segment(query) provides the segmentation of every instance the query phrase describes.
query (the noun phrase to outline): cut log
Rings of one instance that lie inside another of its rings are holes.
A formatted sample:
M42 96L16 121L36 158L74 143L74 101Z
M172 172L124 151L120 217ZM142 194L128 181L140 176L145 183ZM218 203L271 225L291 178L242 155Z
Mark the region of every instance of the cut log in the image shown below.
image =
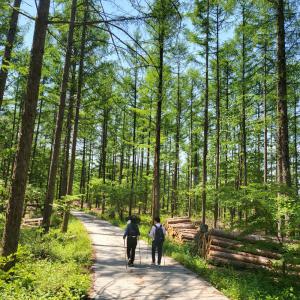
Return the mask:
M255 264L239 261L232 259L218 257L211 255L207 258L214 264L219 265L228 265L233 266L239 268L246 269L244 268L251 269L268 269L264 266Z
M235 253L231 253L220 251L214 250L210 250L209 253L210 256L214 256L227 259L235 260L248 263L261 265L265 266L270 267L272 266L272 262L266 258L249 254L248 256L243 254Z
M178 235L180 239L192 239L192 241L195 237L195 234L191 233L184 233L180 232Z
M167 219L166 223L167 225L181 223L189 222L192 223L190 219L185 217L181 218L177 218Z
M272 261L266 257L260 256L245 252L236 251L228 249L213 245L211 245L209 252L214 251L218 253L221 252L226 253L228 253L223 255L222 256L222 257L232 258L232 256L230 256L228 257L227 254L231 254L229 255L233 254L235 259L239 260L242 259L243 261L252 263L257 264L261 264L269 267L272 265ZM217 253L216 256L218 256Z
M279 241L273 238L260 236L258 235L250 234L252 235L243 235L239 232L228 232L218 229L211 229L210 232L210 234L216 236L224 238L233 239L237 239L241 241L246 241L251 243L255 243L259 241L263 241L274 244L278 246L280 245Z
M215 237L217 236L211 236L211 244L214 245L229 249L241 249L245 248L245 245L239 241L229 239L225 238ZM267 258L276 259L280 259L281 257L282 256L278 253L276 253L268 250L256 249L250 249L246 251L250 253L257 255L256 254L267 257Z
M180 223L178 224L171 224L173 225L169 227L172 227L174 229L195 229L195 226L191 223Z

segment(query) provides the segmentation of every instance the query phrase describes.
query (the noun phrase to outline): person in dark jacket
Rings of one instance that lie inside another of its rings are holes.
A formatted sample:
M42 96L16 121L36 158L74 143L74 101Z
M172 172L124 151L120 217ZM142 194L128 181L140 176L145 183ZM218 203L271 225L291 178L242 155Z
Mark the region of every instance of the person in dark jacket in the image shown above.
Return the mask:
M135 252L137 244L137 239L139 238L140 234L139 228L137 222L137 218L134 216L133 215L130 219L124 233L123 238L124 240L127 236L127 252L128 262L128 266L132 267L134 262L135 256Z

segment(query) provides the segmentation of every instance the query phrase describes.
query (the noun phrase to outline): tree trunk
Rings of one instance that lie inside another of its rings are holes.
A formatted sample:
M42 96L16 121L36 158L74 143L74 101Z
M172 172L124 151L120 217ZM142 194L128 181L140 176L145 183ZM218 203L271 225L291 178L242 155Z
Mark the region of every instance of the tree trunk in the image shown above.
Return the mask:
M102 156L102 165L101 176L103 180L103 184L105 184L106 178L106 170L107 150L107 144L108 128L108 124L109 112L107 107L105 107L104 110L103 114L104 116L102 128ZM105 200L105 194L103 194L102 201L102 207L101 211L103 215L105 211L106 198Z
M278 150L279 173L278 175L279 179L279 183L291 186L290 162L289 155L289 148L288 146L289 142L288 125L287 102L287 84L285 42L285 31L284 0L278 0L277 9L277 70L278 76L277 89L278 97L277 102L278 124L278 139L277 146Z
M298 151L297 144L298 146L297 135L297 123L298 119L297 114L297 98L295 95L294 112L294 150L295 154L294 171L295 183L296 195L298 195L299 186L298 181Z
M74 62L72 68L72 73L71 86L69 98L69 103L67 119L66 130L65 143L64 152L64 159L62 169L61 195L61 196L65 196L67 193L68 175L69 173L70 147L72 128L72 123L74 111L75 89L76 91L76 62Z
M161 119L162 110L163 92L163 79L164 57L164 29L160 28L158 43L159 43L159 72L158 92L157 107L156 118L155 141L154 165L153 181L152 200L152 219L159 215L160 209L160 149Z
M11 59L11 55L14 43L17 30L17 25L18 21L19 11L21 3L21 0L15 0L13 5L13 9L10 20L8 33L7 34L5 47L4 52L4 54L2 58L2 65L0 69L0 110L1 110L3 99L6 83L8 73L8 69L10 64Z
M267 119L267 44L265 41L264 50L264 81L263 85L264 85L263 89L264 97L264 142L264 184L267 184L268 176L268 139L267 134L268 136Z
M49 175L47 191L45 200L44 204L43 219L43 225L45 232L49 232L51 213L52 215L52 206L54 198L55 183L58 165L60 148L61 146L61 138L63 126L64 115L66 98L66 94L68 85L71 61L73 42L74 26L76 14L77 4L77 0L72 0L72 4L68 37L63 74L61 86L60 91L60 95L59 108L56 121L55 134L53 150L51 159Z
M177 105L176 109L177 113L176 118L176 126L175 147L175 154L174 171L173 182L172 195L172 199L171 214L173 218L174 214L176 214L178 202L178 188L179 166L179 154L180 132L181 110L181 105L180 84L180 64L178 61L177 82Z
M215 184L216 194L214 206L214 228L218 227L217 226L218 217L219 203L219 199L218 192L219 194L220 168L220 75L219 52L219 25L220 27L219 21L220 9L218 4L217 6L217 16L216 24L217 28L216 35L217 40L216 41L216 80L217 84L216 97L216 173Z
M83 209L84 200L85 194L86 176L86 138L84 138L83 140L83 144L82 161L82 167L81 172L80 185L81 203L81 209Z
M136 138L136 121L137 117L136 113L137 99L137 80L138 76L137 63L137 55L135 58L134 77L134 101L133 110L134 108L133 115L133 133L132 144L133 142L132 149L132 165L131 184L130 200L129 205L129 215L133 214L132 213L132 209L134 194L134 185L136 166L136 144L135 146Z
M79 116L81 101L82 94L83 76L85 50L86 36L86 24L88 16L88 2L89 1L85 0L84 17L83 21L84 25L83 26L81 38L80 53L80 58L78 74L76 107L74 122L73 131L72 144L71 153L70 166L70 170L68 179L68 183L67 194L72 196L73 190L74 172L75 166L75 162L76 150L78 130L79 120Z
M203 146L203 151L202 182L202 224L205 224L206 220L206 194L207 172L207 163L208 141L208 114L209 82L208 71L209 65L209 41L210 31L209 27L210 9L210 0L207 0L207 14L206 29L205 52L205 64L206 68L205 73L205 93L204 116L204 129L203 133L204 137Z
M21 219L23 210L24 198L25 192L31 153L33 135L38 97L39 95L39 88L43 58L48 17L49 12L50 0L40 0L38 8L38 13L35 25L28 77L27 84L26 94L24 98L24 111L22 118L21 132L15 162L11 190L11 195L9 199L6 217L6 221L3 236L3 246L2 255L7 256L16 252L18 247Z
M245 187L247 184L247 146L246 139L247 141L246 132L246 80L245 76L246 72L246 48L245 33L244 31L246 26L245 11L245 6L243 3L242 12L243 23L242 44L242 110L241 131L241 170L243 171L242 175L240 179Z

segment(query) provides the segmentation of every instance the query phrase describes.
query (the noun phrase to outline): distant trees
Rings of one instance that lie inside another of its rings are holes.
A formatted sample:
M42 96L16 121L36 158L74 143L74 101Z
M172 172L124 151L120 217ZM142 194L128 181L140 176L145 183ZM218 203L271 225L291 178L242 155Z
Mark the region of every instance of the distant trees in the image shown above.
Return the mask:
M127 214L142 213L151 214L152 218L159 214L184 215L193 216L212 227L233 226L250 231L259 229L274 234L279 234L277 226L281 224L281 230L296 235L299 222L298 180L299 84L299 44L295 38L299 18L293 7L283 0L265 1L242 1L196 0L187 8L181 1L159 0L145 2L127 1L137 15L133 17L121 16L110 19L109 9L96 0L53 1L58 5L54 15L48 18L49 1L40 0L31 55L25 50L21 38L16 49L11 35L16 32L17 9L6 7L0 14L0 34L3 40L3 53L9 53L11 59L2 59L2 71L11 70L6 75L10 84L5 86L5 101L2 105L0 123L0 200L3 206L8 197L7 216L3 239L3 253L6 257L17 249L21 218L26 212L23 207L27 178L30 184L29 194L36 194L46 233L50 229L53 207L57 206L63 216L62 231L67 231L71 201L77 200L82 208L96 207L104 214L117 214L122 218ZM185 27L184 18L189 18L192 23ZM46 36L48 20L50 34ZM8 34L12 42L6 43ZM14 6L21 4L16 0Z

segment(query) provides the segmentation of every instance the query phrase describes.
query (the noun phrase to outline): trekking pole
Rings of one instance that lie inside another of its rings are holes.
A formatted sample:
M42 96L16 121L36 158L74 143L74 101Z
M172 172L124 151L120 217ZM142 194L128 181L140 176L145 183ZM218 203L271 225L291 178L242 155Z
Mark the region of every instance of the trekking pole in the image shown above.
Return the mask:
M139 250L140 262L140 266L141 264L141 255L140 242L140 238L138 238L139 246Z
M123 239L124 243L124 247L125 259L125 267L127 271L127 254L126 251L127 253L126 249L127 250L125 246L125 239Z
M149 237L148 235L147 244L147 248L146 259L148 259L149 245Z

